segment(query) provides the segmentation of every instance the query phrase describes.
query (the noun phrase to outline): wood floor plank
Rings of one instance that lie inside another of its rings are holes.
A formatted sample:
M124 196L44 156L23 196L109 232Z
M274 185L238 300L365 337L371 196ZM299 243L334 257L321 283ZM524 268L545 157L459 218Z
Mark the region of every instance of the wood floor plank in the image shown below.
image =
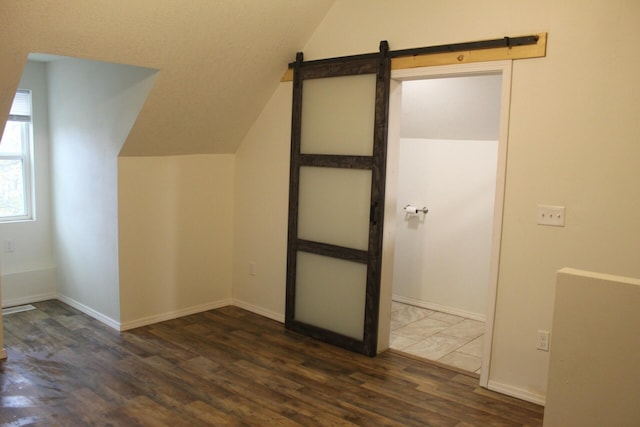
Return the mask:
M339 397L340 389L327 385L327 381L315 381L318 375L301 375L293 374L285 369L275 369L269 370L256 367L252 369L242 369L247 366L241 360L229 368L237 377L228 379L236 385L244 383L250 386L250 382L256 382L278 394L278 401L287 407L288 411L298 412L301 404L306 407L305 413L310 417L320 412L324 415L321 419L306 419L304 425L330 425L362 425L354 421L361 421L352 413L344 410L334 403ZM384 416L377 420L379 426L385 424ZM291 401L295 402L295 407L291 409ZM286 382L281 386L283 378L287 378ZM292 365L287 365L288 370ZM312 378L311 382L307 378ZM303 388L299 384L304 384ZM272 393L270 398L274 398Z
M343 350L283 329L282 324L234 307L227 307L119 333L59 301L34 303L37 309L4 317L7 361L0 363L0 426L32 425L93 426L290 426L435 426L452 427L489 426L542 426L543 407L481 389L475 377L389 352L372 358Z
M227 413L201 401L194 401L184 407L185 411L201 422L207 425L225 427L236 427L244 425L240 420Z

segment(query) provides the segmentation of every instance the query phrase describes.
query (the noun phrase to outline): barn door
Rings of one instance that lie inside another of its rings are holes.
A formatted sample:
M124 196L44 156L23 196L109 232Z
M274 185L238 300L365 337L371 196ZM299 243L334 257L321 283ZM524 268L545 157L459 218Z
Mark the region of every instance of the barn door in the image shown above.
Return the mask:
M287 269L286 320L287 328L345 348L372 356L376 354L379 304L383 216L390 64L387 42L381 42L381 53L304 62L300 52L294 65L294 74Z

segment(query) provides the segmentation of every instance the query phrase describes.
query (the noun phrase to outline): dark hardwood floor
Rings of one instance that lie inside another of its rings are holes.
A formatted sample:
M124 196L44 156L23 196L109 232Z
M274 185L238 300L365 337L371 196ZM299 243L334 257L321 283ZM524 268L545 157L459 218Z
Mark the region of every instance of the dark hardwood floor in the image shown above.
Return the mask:
M237 308L228 307L119 333L57 300L34 304L38 309L5 316L5 345L9 358L0 364L0 425L7 426L275 426L541 426L543 412L542 407L488 391L477 386L477 378L391 353L372 358L345 351L284 330L281 324Z

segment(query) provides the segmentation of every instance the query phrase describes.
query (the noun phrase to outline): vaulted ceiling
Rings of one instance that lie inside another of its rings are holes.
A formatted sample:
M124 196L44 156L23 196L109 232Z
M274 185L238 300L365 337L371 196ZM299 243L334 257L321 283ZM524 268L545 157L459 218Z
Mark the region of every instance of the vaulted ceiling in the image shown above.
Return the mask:
M191 0L187 1L127 0L67 0L63 2L51 0L1 0L0 5L0 38L3 42L0 48L0 112L7 113L28 54L32 52L60 55L141 66L160 70L154 86L122 150L121 155L145 156L235 152L245 134L275 89L286 66L303 47L335 0Z

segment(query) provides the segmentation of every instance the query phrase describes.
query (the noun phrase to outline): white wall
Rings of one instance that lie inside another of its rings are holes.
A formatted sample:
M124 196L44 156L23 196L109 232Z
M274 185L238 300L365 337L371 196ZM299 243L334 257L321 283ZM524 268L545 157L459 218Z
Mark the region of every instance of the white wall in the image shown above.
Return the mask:
M233 293L234 303L254 310L272 318L284 321L286 277L286 261L290 132L292 83L282 83L272 97L248 133L236 155L235 186L235 216L233 270ZM255 275L250 275L249 262L255 263Z
M475 141L416 139L402 138L400 142L396 219L396 235L393 290L394 299L476 319L484 320L489 281L497 159L498 141ZM430 209L427 214L407 215L402 208L409 204Z
M480 75L412 80L403 81L401 138L409 138L467 140L498 140L501 104L502 74L497 74Z
M33 221L26 221L6 223L0 223L0 242L10 239L14 242L15 252L0 252L0 265L2 273L2 306L9 306L49 299L55 296L56 286L55 266L52 245L50 194L49 165L49 127L48 122L46 66L42 63L27 61L18 87L32 90L33 126L33 157L34 161L35 217Z
M120 320L118 253L117 156L155 79L155 71L136 67L75 59L53 61L48 65L53 205L58 292L61 299L89 312L114 326Z
M216 155L118 158L118 153L155 78L153 70L75 59L64 59L49 64L49 81L51 85L53 166L56 245L60 280L59 297L116 328L125 329L229 304L231 299L234 155ZM36 64L42 71L43 84L46 80L45 64ZM44 245L35 241L32 250L42 250ZM51 269L52 283L55 283L55 270ZM56 297L55 287L47 297ZM48 160L43 170L48 172Z
M189 155L158 157L119 157L118 190L121 330L231 304L232 249L234 200L233 194L234 155Z
M551 341L548 391L544 419L544 427L557 427L578 426L582 427L617 426L636 426L640 424L640 407L637 400L640 395L640 370L637 365L640 358L640 341L637 336L640 323L640 279L601 274L567 268L558 271L553 320L554 337Z
M391 49L398 49L544 32L550 33L546 58L516 60L513 66L511 110L505 200L495 324L489 387L533 401L544 402L547 382L548 353L536 350L537 329L550 329L556 271L565 265L633 277L640 277L640 244L637 214L640 208L640 171L638 166L640 129L637 113L640 109L639 58L628 54L640 38L640 3L628 0L514 2L505 0L482 2L453 2L449 0L390 2L382 0L338 0L303 50L306 60L375 51L381 39L389 40ZM282 83L242 144L237 156L236 205L248 208L255 202L267 200L264 212L252 223L235 229L234 292L256 305L283 313L285 257L287 185L291 91L289 83ZM537 226L536 204L566 205L568 222L565 228ZM258 275L249 278L245 267L252 258L258 261ZM264 260L270 261L265 271L260 269ZM248 220L254 215L238 213ZM261 166L268 159L269 167Z

